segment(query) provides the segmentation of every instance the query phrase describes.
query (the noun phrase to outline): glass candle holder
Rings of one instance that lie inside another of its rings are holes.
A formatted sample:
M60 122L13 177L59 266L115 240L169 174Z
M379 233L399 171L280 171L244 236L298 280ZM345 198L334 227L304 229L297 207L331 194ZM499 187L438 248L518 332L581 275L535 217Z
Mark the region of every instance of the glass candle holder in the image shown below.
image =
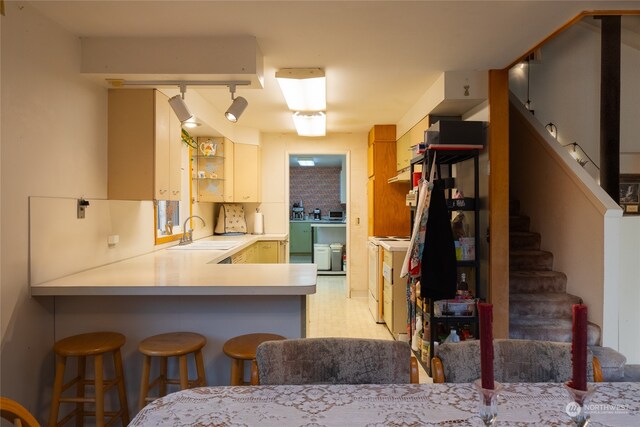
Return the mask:
M475 387L478 392L479 406L479 415L485 426L491 426L495 422L497 415L497 398L503 387L500 383L494 381L494 389L488 389L482 388L482 384L481 379L478 379L473 382Z
M566 406L565 410L576 426L582 427L588 425L590 420L590 414L588 408L588 403L595 391L595 387L591 386L587 386L587 390L580 390L572 388L569 383L565 383L564 386L568 393L571 400Z

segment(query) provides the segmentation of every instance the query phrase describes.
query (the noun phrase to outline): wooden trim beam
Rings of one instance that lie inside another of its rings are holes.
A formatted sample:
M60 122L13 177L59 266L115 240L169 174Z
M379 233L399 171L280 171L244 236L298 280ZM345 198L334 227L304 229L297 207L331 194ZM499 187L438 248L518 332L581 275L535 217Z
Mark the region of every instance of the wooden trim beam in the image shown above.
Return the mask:
M619 186L620 164L620 130L621 108L621 16L598 16L602 23L601 40L600 106L600 176L601 186L610 196L614 200L619 202L620 194Z
M587 16L612 16L635 15L640 15L640 10L592 10L588 11L584 11L579 14L564 24L559 28L532 47L505 68L510 69L524 60L549 41L557 36Z
M489 115L488 148L490 163L489 186L489 226L490 234L489 257L489 276L487 300L493 304L493 314L494 318L493 331L495 338L509 338L509 89L508 70L489 70Z

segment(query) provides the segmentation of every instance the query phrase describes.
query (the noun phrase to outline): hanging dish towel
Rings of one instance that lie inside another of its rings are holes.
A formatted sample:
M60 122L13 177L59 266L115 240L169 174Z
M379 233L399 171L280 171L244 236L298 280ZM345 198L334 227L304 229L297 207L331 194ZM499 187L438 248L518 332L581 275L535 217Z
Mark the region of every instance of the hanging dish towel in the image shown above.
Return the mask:
M240 204L223 204L219 211L217 223L215 230L215 234L225 234L229 235L234 234L247 234L247 229L243 206Z
M429 179L425 180L426 168L426 163L422 169L422 178L419 185L418 201L411 239L402 266L401 277L405 277L409 274L414 275L419 275L420 271L419 267L424 247L426 229L431 195L435 173L436 157L436 153L434 152Z

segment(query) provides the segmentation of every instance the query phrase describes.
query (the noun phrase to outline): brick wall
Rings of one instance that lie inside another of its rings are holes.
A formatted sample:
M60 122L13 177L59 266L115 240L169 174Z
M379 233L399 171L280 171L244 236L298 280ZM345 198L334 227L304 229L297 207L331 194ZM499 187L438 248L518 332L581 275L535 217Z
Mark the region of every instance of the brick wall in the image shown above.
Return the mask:
M340 167L290 167L290 207L296 202L302 201L306 213L310 213L316 208L321 209L322 216L328 216L330 210L343 211L345 205L340 203Z

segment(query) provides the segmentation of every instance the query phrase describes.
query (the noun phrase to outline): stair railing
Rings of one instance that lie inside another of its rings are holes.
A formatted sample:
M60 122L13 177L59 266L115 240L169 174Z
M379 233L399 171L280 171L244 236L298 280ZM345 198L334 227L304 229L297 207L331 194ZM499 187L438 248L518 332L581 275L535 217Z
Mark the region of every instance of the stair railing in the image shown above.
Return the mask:
M574 141L574 142L567 144L562 145L562 147L571 147L568 150L569 154L577 161L580 166L584 168L587 163L591 162L593 166L600 170L599 166L598 166L579 143ZM557 141L558 139L558 130L557 126L553 122L549 122L545 127ZM580 152L577 152L579 148Z

